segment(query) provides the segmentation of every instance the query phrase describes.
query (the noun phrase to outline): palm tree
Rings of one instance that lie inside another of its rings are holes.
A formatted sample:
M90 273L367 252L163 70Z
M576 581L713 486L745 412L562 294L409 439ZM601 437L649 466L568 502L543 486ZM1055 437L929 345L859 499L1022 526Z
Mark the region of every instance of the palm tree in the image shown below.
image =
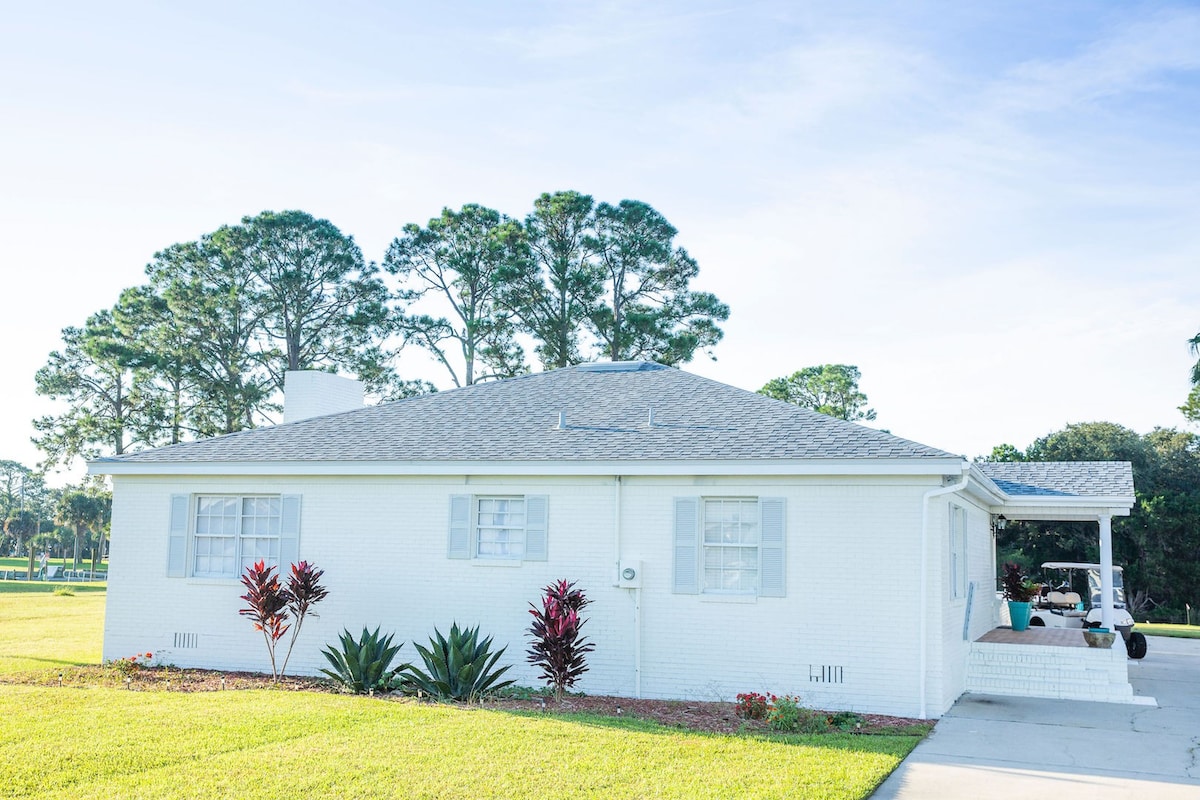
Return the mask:
M1192 355L1200 355L1200 332L1188 341ZM1191 380L1194 385L1200 386L1200 359L1192 368Z
M6 533L14 537L18 554L21 550L24 542L28 541L30 548L30 556L28 578L33 579L33 538L38 531L38 521L34 511L22 510L15 513L3 522Z
M76 572L80 566L81 546L84 534L90 530L102 531L102 527L106 522L110 512L111 498L94 490L71 489L64 492L60 498L55 511L55 518L58 523L72 528L75 534L73 568Z

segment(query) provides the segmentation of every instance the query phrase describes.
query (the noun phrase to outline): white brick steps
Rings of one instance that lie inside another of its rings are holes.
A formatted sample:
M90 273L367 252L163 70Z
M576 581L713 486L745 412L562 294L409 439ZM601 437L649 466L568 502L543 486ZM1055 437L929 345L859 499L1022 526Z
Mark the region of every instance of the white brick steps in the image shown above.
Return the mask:
M966 690L979 693L1123 703L1137 703L1128 678L1127 656L1123 645L1108 649L1001 643L977 641L972 644L967 667Z

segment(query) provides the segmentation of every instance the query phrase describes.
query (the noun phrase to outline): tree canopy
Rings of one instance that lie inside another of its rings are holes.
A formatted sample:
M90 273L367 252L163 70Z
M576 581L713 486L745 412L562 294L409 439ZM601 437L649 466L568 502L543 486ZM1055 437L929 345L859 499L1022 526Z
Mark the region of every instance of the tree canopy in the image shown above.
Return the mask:
M159 422L159 412L151 397L149 373L132 361L130 348L115 325L111 311L102 311L89 318L83 327L63 329L63 349L52 352L47 363L34 375L37 393L67 402L69 410L58 416L46 416L34 421L36 445L46 454L48 465L65 462L77 456L90 457L102 451L115 454L124 453L131 445L153 443Z
M1036 440L1023 452L1008 444L995 448L989 460L1020 461L1128 461L1132 463L1137 501L1129 516L1113 518L1114 561L1124 567L1129 596L1140 616L1152 612L1166 619L1182 619L1184 603L1200 605L1200 467L1200 438L1191 433L1161 427L1144 436L1112 422L1076 423ZM1016 561L1034 569L1046 560L1098 561L1098 541L1095 523L1012 523L997 535L1000 560Z
M107 492L93 488L84 489L72 488L63 492L59 498L54 511L56 522L72 529L74 536L73 568L79 570L83 540L88 533L97 534L102 548L103 539L102 533L111 516L111 495Z
M503 285L502 302L523 330L534 339L536 354L543 367L549 369L569 366L585 360L582 336L604 290L605 270L597 261L593 197L573 191L542 194L534 203L534 210L525 219L523 235L525 248L506 266L501 278Z
M673 365L690 361L698 350L709 350L724 336L717 323L727 321L730 309L711 294L690 291L690 281L697 276L699 267L683 248L673 245L677 231L657 210L639 201L623 200L615 206L603 202L595 210L594 235L590 241L606 277L605 301L598 304L590 314L591 330L601 343L605 354L613 361L644 359Z
M63 402L64 411L34 421L46 465L244 430L276 419L285 372L300 369L340 371L363 381L370 396L386 401L436 390L428 381L401 378L395 369L399 355L408 345L428 352L444 369L453 386L527 373L528 343L545 369L603 357L683 363L719 342L729 311L714 295L691 290L699 266L674 240L677 232L660 213L639 200L597 205L589 195L564 190L539 196L523 222L476 203L444 211L425 225L406 224L386 252L382 269L366 259L354 239L329 222L298 210L264 212L158 251L146 268L147 283L122 291L114 305L63 331L63 342L35 377L38 393Z
M516 329L507 310L500 302L506 265L518 258L522 248L521 226L494 210L470 203L457 212L447 208L423 228L413 223L405 226L402 235L393 241L383 261L386 269L401 280L396 296L402 303L395 315L396 325L406 340L430 352L446 370L455 386L469 386L481 380L508 377L525 372L523 351L516 341ZM437 316L410 310L410 306L430 296L447 313Z
M875 409L865 408L868 401L867 396L859 390L860 371L856 366L840 364L827 364L803 368L789 376L772 379L759 390L761 394L847 421L872 421L876 419Z

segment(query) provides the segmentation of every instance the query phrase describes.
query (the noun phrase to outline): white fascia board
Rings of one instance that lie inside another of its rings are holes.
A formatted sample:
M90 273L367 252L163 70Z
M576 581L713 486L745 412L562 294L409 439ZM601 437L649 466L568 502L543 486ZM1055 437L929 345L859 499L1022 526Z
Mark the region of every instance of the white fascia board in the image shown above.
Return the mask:
M1133 498L1116 496L1106 497L1019 496L1010 498L1003 504L991 508L991 513L1000 514L1011 520L1042 521L1095 521L1100 515L1128 516L1134 503Z
M747 476L818 475L960 476L966 468L965 460L951 458L927 458L923 459L820 459L802 460L603 461L555 462L518 461L455 461L451 462L351 461L177 462L124 461L99 459L88 463L88 473L95 475L325 475L333 476L470 475L658 476L695 475Z

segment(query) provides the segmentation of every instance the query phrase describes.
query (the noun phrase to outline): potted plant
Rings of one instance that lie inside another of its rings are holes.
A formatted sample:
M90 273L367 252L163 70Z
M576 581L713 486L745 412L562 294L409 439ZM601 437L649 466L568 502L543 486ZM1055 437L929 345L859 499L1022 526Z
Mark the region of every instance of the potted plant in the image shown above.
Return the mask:
M1038 589L1038 585L1022 577L1020 566L1012 562L1004 564L1002 581L1004 597L1008 602L1008 606L1012 629L1016 631L1023 631L1028 628L1032 610L1032 600Z

